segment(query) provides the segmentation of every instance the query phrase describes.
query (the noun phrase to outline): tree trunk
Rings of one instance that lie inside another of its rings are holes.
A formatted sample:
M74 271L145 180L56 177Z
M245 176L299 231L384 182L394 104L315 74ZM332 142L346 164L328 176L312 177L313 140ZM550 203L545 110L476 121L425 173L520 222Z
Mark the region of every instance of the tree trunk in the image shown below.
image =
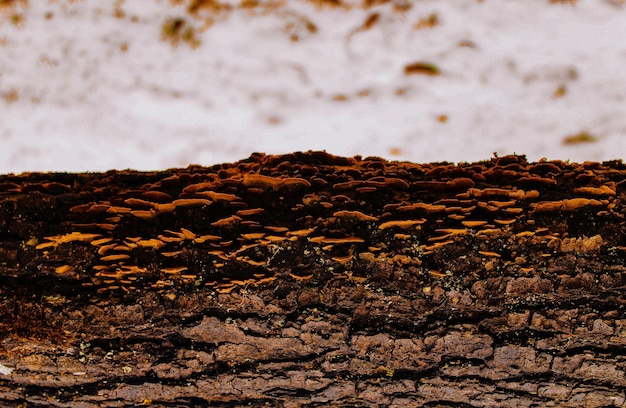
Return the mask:
M626 167L621 161L577 164L555 161L528 163L523 156L507 156L470 164L388 162L378 158L341 158L320 151L276 156L257 154L239 163L152 172L114 171L103 173L0 175L0 405L77 407L168 406L374 407L379 406L531 406L626 407L625 225Z

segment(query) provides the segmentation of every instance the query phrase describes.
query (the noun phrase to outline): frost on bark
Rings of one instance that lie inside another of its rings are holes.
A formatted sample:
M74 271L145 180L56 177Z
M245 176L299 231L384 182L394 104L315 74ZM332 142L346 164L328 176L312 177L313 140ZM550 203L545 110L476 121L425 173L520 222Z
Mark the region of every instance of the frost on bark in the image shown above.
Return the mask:
M309 407L338 406L533 406L618 407L626 405L625 227L626 167L621 161L576 164L557 161L530 163L522 156L497 157L485 162L417 164L370 158L342 158L317 151L276 156L257 154L237 163L153 172L115 171L101 173L0 175L0 406L241 406Z

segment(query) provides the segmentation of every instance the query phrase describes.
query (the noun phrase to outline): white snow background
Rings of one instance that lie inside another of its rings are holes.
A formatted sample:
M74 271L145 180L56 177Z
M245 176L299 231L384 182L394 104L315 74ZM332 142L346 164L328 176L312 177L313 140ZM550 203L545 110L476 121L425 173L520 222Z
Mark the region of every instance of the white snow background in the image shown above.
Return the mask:
M623 0L447 0L348 0L219 1L213 0L0 0L0 173L31 171L98 171L127 168L153 170L197 164L206 165L246 158L253 152L279 153L313 149L341 155L372 155L419 162L479 160L515 152L536 160L543 158L579 161L624 158L626 150L626 7ZM429 63L438 75L404 72L413 63Z

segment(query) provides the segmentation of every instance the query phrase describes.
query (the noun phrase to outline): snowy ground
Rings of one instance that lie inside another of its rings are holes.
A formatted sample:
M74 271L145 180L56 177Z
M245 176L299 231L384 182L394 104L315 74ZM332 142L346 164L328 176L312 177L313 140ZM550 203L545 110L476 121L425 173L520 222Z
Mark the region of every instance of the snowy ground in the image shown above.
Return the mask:
M243 158L255 151L274 153L321 148L340 155L373 155L412 161L470 161L490 158L491 154L525 153L532 159L607 160L626 156L626 7L623 0L584 0L554 3L548 0L344 1L345 8L329 6L339 0L244 1L94 0L4 0L0 2L0 173L28 171L97 171L115 168L160 169L193 163L206 165ZM406 68L416 63L427 63L422 70ZM439 71L437 75L428 75L428 68ZM189 11L191 3L204 6Z

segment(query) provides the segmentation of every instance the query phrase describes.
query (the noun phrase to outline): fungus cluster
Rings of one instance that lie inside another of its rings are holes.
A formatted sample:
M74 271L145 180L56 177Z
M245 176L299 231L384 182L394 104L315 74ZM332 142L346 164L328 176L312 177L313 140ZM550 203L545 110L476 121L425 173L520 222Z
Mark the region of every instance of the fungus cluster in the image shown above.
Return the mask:
M66 222L54 234L39 236L35 250L46 255L42 258L51 272L60 277L79 280L83 286L104 293L126 293L143 288L171 294L180 287L209 286L226 293L239 286L269 283L282 273L300 281L315 279L314 271L322 270L366 280L371 265L382 262L399 267L411 265L438 279L445 276L446 260L455 254L447 250L462 244L466 255L480 260L479 267L488 268L509 264L524 268L520 255L506 248L519 244L539 246L546 258L556 251L599 251L606 239L601 236L586 237L584 226L573 222L572 217L604 224L618 238L618 248L624 248L624 224L623 189L626 167L621 161L574 164L559 161L528 163L523 156L497 157L485 162L453 164L445 163L419 164L386 161L379 158L343 158L318 151L277 156L258 154L240 162L204 168L196 166L159 173L113 172L97 175L60 175L53 180L41 174L41 183L20 184L18 176L0 178L0 194L33 194L63 198L72 203L64 208ZM89 265L71 265L66 254L78 248L91 254ZM319 268L306 268L315 263Z

